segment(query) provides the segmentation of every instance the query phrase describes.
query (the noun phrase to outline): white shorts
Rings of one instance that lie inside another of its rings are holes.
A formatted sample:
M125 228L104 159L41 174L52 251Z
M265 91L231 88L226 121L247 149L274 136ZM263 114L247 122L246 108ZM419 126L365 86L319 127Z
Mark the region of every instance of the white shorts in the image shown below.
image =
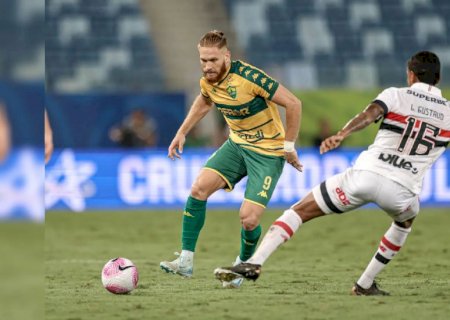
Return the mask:
M312 192L318 205L324 213L342 213L352 210L368 203L375 203L383 210L389 214L395 221L403 222L416 216L419 211L419 197L415 194L401 185L385 177L370 171L356 170L350 168L345 171L330 178L314 188Z

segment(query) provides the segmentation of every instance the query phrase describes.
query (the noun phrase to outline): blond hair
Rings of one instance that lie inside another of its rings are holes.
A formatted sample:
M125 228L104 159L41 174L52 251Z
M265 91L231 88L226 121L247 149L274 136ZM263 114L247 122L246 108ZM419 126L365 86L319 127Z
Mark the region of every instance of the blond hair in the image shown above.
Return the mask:
M218 30L212 30L203 35L199 42L199 46L202 47L217 47L220 49L227 46L227 40L223 32Z

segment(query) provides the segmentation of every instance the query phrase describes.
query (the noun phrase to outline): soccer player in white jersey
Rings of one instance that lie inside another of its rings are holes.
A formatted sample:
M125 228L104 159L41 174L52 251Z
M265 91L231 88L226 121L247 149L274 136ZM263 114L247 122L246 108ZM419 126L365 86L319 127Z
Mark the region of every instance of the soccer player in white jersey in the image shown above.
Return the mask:
M388 295L388 292L379 289L374 279L394 257L402 247L411 231L411 226L419 211L419 195L424 175L444 151L450 140L450 103L442 97L440 89L435 86L440 80L440 60L433 52L423 51L412 56L407 63L407 80L409 87L401 88L389 88L380 93L374 101L367 106L365 110L353 118L336 134L324 140L320 147L320 152L325 153L338 147L349 135L366 127L372 123L382 119L379 131L373 144L365 151L360 154L353 167L328 179L317 186L304 198L287 210L274 222L254 254L247 262L233 267L215 269L216 278L222 281L229 281L240 277L255 280L259 277L262 265L267 259L281 244L290 239L302 224L312 219L329 214L347 212L368 203L374 203L392 217L393 222L382 238L376 253L363 273L352 288L352 293L356 295Z

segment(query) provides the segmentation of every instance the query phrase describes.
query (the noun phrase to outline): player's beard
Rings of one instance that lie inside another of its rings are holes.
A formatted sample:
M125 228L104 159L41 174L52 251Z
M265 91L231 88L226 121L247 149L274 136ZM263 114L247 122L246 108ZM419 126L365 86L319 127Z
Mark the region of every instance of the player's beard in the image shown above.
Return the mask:
M205 78L208 82L212 84L217 82L223 78L227 71L227 66L225 61L224 61L216 77L212 78L208 78L207 76L208 72L203 72L203 74Z

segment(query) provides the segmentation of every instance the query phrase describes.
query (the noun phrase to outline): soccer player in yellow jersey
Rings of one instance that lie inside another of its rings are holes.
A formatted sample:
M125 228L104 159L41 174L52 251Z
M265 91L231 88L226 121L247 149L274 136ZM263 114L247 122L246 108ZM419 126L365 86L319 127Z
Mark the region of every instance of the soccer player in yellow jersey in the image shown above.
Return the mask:
M239 264L251 257L261 234L260 219L271 197L277 182L282 172L285 161L301 172L302 167L294 147L300 125L302 104L289 90L261 70L241 61L232 61L226 38L222 32L214 30L207 33L201 38L198 47L203 76L200 81L201 92L194 101L188 114L169 147L168 155L171 159L180 158L187 134L215 105L223 115L230 129L229 139L211 156L197 177L193 185L183 213L182 251L178 258L173 261L164 261L159 264L164 271L191 278L193 271L193 259L196 243L204 223L207 199L220 188L230 192L243 177L248 176L245 197L239 212L242 226L241 235L241 251L234 264ZM286 133L280 119L277 104L286 108Z

